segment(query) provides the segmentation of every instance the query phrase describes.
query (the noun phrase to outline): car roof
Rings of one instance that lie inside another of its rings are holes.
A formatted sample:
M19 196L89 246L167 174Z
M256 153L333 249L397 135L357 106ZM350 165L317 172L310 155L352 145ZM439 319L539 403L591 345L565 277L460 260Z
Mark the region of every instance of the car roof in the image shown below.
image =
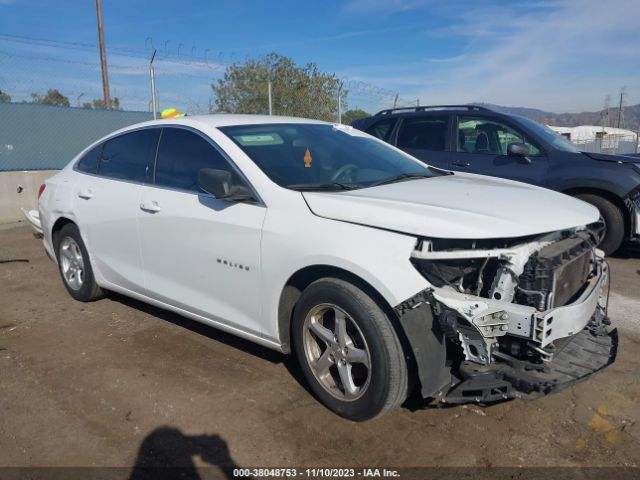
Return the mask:
M164 119L159 119L141 123L129 127L155 126L183 124L193 126L225 127L226 126L273 124L284 123L307 124L331 124L328 122L303 118L286 116L264 115L229 114L210 114L206 115L198 115Z
M381 119L396 119L404 117L419 117L426 114L472 113L481 113L487 115L498 117L510 116L482 105L470 104L462 105L428 105L422 106L400 107L382 110L370 116L358 119L352 122L353 126L360 129L365 129Z
M401 107L382 110L373 115L373 117L396 115L407 115L434 112L475 112L500 113L481 105L469 104L467 105L431 105L423 106Z

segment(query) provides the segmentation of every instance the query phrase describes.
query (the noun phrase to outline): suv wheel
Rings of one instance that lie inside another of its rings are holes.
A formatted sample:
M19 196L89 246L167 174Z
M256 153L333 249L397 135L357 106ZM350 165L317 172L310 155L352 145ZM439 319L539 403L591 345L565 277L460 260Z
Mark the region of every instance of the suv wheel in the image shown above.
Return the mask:
M622 213L618 207L608 200L600 196L593 194L581 194L576 197L598 208L606 226L606 231L605 236L599 247L608 256L619 249L624 239L624 218Z
M293 344L299 363L312 390L322 403L338 414L351 420L362 421L381 415L397 407L406 399L408 386L408 374L404 351L388 317L372 298L352 284L340 279L327 278L316 281L304 290L294 310L293 327Z
M77 300L86 302L96 300L104 296L102 289L96 284L90 262L88 253L82 239L79 231L76 225L69 223L62 228L55 238L55 250L58 262L58 266L65 287L72 297Z

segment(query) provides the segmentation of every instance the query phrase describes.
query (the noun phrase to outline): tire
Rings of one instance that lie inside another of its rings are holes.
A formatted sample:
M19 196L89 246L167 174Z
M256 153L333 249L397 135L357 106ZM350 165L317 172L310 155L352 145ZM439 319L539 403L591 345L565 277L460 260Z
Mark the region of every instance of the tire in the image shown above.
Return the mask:
M624 239L625 230L623 213L618 207L608 200L600 196L593 194L581 194L576 197L598 208L606 226L606 232L603 240L598 247L603 250L608 257L620 248Z
M72 223L65 224L55 237L54 246L59 270L64 286L72 297L78 301L87 302L93 301L104 297L104 292L96 283L87 251L79 231L76 225Z
M327 407L342 417L355 421L364 421L381 415L399 406L407 397L409 375L404 351L389 318L375 301L358 287L344 280L333 278L326 278L315 281L304 290L294 309L292 327L293 346L299 363L306 379L315 396Z

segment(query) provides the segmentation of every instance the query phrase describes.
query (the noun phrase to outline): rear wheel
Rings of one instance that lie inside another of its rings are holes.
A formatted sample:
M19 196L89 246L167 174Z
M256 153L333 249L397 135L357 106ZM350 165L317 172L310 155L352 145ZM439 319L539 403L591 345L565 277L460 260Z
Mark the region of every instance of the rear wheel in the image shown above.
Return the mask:
M55 237L55 250L58 262L59 270L65 287L72 297L77 300L86 302L96 300L104 296L104 291L96 284L89 258L89 256L79 231L75 224L70 223L65 225Z
M294 310L293 327L293 344L299 363L312 390L319 400L336 413L351 420L362 421L381 415L397 407L406 399L408 379L407 365L401 344L388 317L375 301L359 288L344 280L328 278L313 282L302 294Z
M604 251L607 256L613 253L619 249L624 239L624 234L625 230L623 213L618 207L608 200L600 196L593 194L581 194L576 197L598 208L606 226L606 231L605 236L599 247Z

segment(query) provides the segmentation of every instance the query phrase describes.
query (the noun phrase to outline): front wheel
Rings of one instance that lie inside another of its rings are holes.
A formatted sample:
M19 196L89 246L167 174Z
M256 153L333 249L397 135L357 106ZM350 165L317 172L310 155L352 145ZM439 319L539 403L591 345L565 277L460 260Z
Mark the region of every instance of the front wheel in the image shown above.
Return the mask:
M603 250L607 256L613 253L619 249L624 239L625 229L623 213L618 207L608 200L600 196L592 194L582 194L576 196L580 199L596 207L599 211L605 223L606 229L605 236L598 248Z
M341 279L327 278L315 282L305 289L295 307L292 327L294 349L304 374L312 390L319 400L336 413L351 420L362 421L381 415L397 407L406 399L408 386L408 374L404 351L388 316L373 299L355 285Z

